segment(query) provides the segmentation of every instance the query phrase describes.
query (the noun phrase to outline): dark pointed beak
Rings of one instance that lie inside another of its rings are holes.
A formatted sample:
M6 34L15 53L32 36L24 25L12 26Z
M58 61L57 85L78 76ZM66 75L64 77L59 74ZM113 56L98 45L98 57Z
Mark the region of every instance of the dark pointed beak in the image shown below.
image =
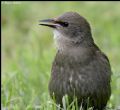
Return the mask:
M57 28L55 27L60 26L58 22L57 24L57 21L54 19L44 19L46 20L42 20L38 21L41 23L39 25L47 26L53 28Z

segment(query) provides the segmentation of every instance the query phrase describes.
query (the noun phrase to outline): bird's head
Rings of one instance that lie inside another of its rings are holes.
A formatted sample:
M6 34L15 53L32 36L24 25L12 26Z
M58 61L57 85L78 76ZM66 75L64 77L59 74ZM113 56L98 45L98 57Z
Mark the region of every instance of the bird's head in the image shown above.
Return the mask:
M62 15L58 17L51 19L40 20L41 23L39 24L41 25L50 27L54 29L54 32L55 40L56 38L58 43L62 42L60 43L65 43L64 40L67 41L72 44L73 42L73 44L77 44L81 43L86 40L90 40L93 41L91 34L91 31L90 26L86 19L79 15L78 13L74 12L67 12Z

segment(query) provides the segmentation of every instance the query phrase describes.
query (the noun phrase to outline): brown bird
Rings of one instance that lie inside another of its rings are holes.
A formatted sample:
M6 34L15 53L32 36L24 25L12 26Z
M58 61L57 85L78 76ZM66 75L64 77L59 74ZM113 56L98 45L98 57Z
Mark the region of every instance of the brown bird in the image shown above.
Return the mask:
M111 88L110 84L111 78L111 69L109 61L107 57L96 45L92 37L91 30L90 26L86 19L75 12L67 12L62 15L56 18L52 19L41 20L42 23L40 25L48 26L54 29L54 38L56 42L58 50L52 66L52 72L49 87L50 96L53 97L53 94L54 95L56 103L62 105L60 106L64 106L62 102L63 96L67 95L70 103L74 100L74 96L75 97L77 98L78 106L82 106L86 110L87 106L89 107L93 107L94 110L103 110L106 106L108 100L109 100L111 93ZM89 105L88 102L88 98L89 100Z

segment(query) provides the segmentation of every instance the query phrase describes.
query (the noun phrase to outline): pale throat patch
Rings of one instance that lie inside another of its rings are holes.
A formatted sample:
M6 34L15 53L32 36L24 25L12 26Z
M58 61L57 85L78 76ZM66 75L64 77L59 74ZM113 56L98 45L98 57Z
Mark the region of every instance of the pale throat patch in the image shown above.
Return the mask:
M57 41L61 40L59 39L64 39L63 36L59 31L55 30L53 32L54 36L54 40Z
M60 35L61 37L60 33L56 30L53 31L54 36L55 44L59 50L58 42Z
M59 50L60 49L64 46L61 45L61 39L63 39L61 33L56 30L53 31L54 36L55 44Z
M53 31L55 41L57 38L58 40L58 36L59 37L62 35L56 30Z
M62 35L59 31L55 30L53 31L55 43L58 49L61 50L62 48L62 50L66 48L67 46L68 44L69 46L70 40L70 39Z
M74 46L71 39L67 36L63 36L59 31L55 30L53 32L54 36L55 44L56 45L58 50L63 50L61 52L65 51L63 52L65 53L72 56L77 60L78 60L78 57L82 59L86 58L88 51L87 49L79 46L80 47L74 47ZM84 54L84 58L83 56Z

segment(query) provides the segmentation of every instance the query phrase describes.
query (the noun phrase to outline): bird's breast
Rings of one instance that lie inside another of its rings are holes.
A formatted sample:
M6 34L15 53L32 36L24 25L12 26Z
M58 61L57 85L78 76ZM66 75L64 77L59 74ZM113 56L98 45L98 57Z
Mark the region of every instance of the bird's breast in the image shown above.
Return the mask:
M52 77L50 83L50 90L51 92L55 92L57 95L61 95L62 96L66 94L70 95L68 96L73 96L75 92L78 97L78 95L87 94L86 87L87 89L89 85L90 87L90 83L92 83L92 81L88 76L88 75L84 73L85 69L82 69L82 64L73 62L72 59L68 61L63 59L60 60L65 62L55 62L53 67L52 70ZM89 84L88 82L89 80Z

